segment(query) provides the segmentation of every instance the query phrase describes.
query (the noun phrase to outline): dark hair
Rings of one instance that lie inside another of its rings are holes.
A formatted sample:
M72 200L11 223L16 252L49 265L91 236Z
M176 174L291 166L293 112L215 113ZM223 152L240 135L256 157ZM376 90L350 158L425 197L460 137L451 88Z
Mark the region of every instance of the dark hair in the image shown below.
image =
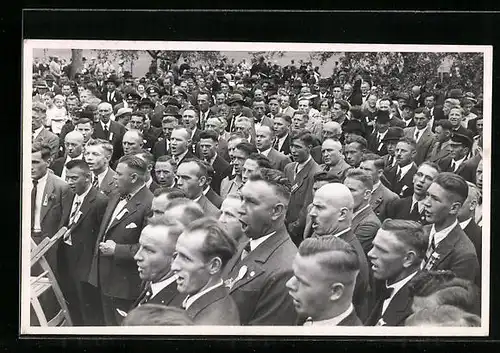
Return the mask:
M367 141L364 137L357 135L352 135L349 140L348 144L352 143L356 143L360 146L362 151L366 150L367 148Z
M425 308L409 316L405 322L405 326L421 326L422 324L435 327L440 326L467 327L481 327L481 320L480 316L467 312L453 305L439 305L432 308Z
M454 173L448 172L442 172L432 181L444 189L449 193L453 194L457 197L459 202L462 203L467 199L468 193L468 187L467 183L463 177Z
M48 161L50 159L51 155L51 150L50 146L44 143L34 143L32 146L32 153L42 152L41 153L41 157L44 161Z
M197 177L199 178L204 177L208 177L207 163L196 158L189 158L184 160L178 165L189 163L195 163L198 167Z
M290 116L285 114L279 113L274 116L274 119L280 118L286 121L288 124L289 126L292 123L291 118Z
M75 128L77 125L90 123L93 128L93 121L91 119L84 117L80 117L78 121L75 124Z
M339 104L341 109L341 110L345 111L349 111L350 107L349 103L347 101L343 100L338 100L333 103L334 104Z
M429 162L428 160L423 162L418 166L417 170L423 165L427 165L432 168L436 170L439 173L441 173L441 169L437 163L430 161Z
M187 198L179 197L180 198L175 198L170 201L165 210L165 213L170 210L176 207L182 207L182 217L176 220L185 226L189 225L191 223L196 220L204 217L204 212L200 205L197 202Z
M403 137L399 139L398 143L400 142L408 144L413 150L416 150L416 143L415 139L408 137Z
M419 114L424 114L426 118L430 118L430 111L425 107L419 107L415 109L414 114L414 115Z
M140 157L138 158L141 158L145 160L148 165L154 165L155 163L154 157L153 154L146 150L142 150L135 153L133 154Z
M420 223L414 221L393 219L387 218L389 219L384 220L380 229L387 231L394 235L400 241L414 249L419 260L423 260L427 250L429 237Z
M219 135L214 131L210 130L205 130L200 132L199 139L211 139L215 142L218 142Z
M238 143L234 148L242 151L247 155L247 157L254 153L258 153L258 151L256 147L251 143L247 141L245 141Z
M371 175L370 175L366 172L365 171L358 168L354 169L352 168L348 170L347 170L345 175L345 179L349 178L357 180L361 182L363 182L362 183L366 190L370 190L370 192L373 188L373 180Z
M144 112L140 111L133 111L131 114L131 116L134 116L141 117L143 121L143 123L146 119L146 114Z
M258 172L250 174L249 179L251 181L264 181L274 189L278 196L282 198L285 203L287 207L290 200L291 192L291 186L290 182L283 172L274 169L266 168L261 168Z
M128 155L121 157L118 162L118 164L123 163L140 174L142 178L144 177L147 171L147 163L142 159L135 155Z
M88 146L101 146L105 152L107 152L110 157L113 153L114 148L110 141L103 139L90 139L88 143Z
M373 161L374 163L375 168L379 170L385 168L384 159L380 156L378 154L372 153L364 153L362 157L361 158L361 162L369 161Z
M219 257L222 261L222 269L228 261L237 253L237 245L235 240L228 234L223 226L216 220L210 217L204 217L193 222L186 227L185 233L188 233L198 231L203 231L206 235L201 252L206 260L209 260L214 257Z
M249 155L247 159L250 159L256 161L260 169L261 168L267 168L272 169L271 163L269 159L265 156L259 153L251 153L253 154Z
M440 126L444 129L448 130L452 130L453 127L450 121L446 119L442 119L435 122L435 127Z
M147 303L139 306L131 310L121 323L122 326L173 326L194 325L194 322L190 318L185 310L177 307Z
M65 164L66 169L71 170L69 169L77 168L81 169L85 174L86 175L90 175L90 168L88 164L83 160L78 159L74 159L69 161Z
M317 142L318 142L311 133L307 130L302 129L302 130L292 132L290 140L292 144L294 140L299 139L307 146L311 145L313 147L317 146Z
M320 171L320 172L315 173L313 177L314 182L322 181L326 181L330 183L342 183L342 180L335 174L324 171Z
M157 197L164 194L165 194L169 200L172 200L178 198L185 198L187 197L184 191L176 187L171 187L173 188L167 187L160 187L156 189L155 189L152 196Z

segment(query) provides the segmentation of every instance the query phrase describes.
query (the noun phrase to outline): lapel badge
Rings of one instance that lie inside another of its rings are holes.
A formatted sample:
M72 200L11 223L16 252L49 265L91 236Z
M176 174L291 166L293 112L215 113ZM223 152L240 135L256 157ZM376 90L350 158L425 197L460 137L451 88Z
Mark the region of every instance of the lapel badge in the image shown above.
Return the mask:
M383 318L380 318L378 322L377 322L375 326L386 326L387 324L384 320Z
M47 206L48 204L48 195L46 194L44 198L43 205L43 206Z
M251 273L250 271L250 275L252 278L255 274L255 273L253 270Z

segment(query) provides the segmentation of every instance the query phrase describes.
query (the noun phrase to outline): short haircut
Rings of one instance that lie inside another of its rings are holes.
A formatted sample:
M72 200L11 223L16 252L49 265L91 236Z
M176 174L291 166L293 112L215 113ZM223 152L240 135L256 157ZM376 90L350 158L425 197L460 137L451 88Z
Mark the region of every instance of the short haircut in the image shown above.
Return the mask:
M156 160L156 162L166 162L171 163L174 167L175 165L175 161L173 159L170 155L161 155L163 156L159 156ZM174 164L172 164L173 162Z
M178 198L186 198L187 196L184 191L176 187L171 187L173 188L167 187L160 187L156 189L155 189L153 193L154 198L155 197L159 197L161 195L165 194L169 200L172 200Z
M416 143L415 139L408 137L401 137L403 138L399 139L398 143L402 142L403 143L407 144L414 150L416 150Z
M178 118L177 118L173 116L166 116L162 118L162 123L174 123L178 124L179 122Z
M305 239L299 246L298 253L301 257L306 257L316 255L320 255L319 261L326 273L336 273L340 274L349 273L355 273L360 270L360 263L357 252L353 246L339 237L333 236L327 236L325 237L313 237ZM352 276L352 284L355 280L355 276Z
M291 135L290 141L293 143L294 140L298 139L302 141L306 146L312 145L314 148L317 144L317 140L314 137L309 131L305 130L301 130L297 131L294 131Z
M197 202L187 198L175 198L170 201L165 210L165 212L169 211L176 207L182 207L182 217L176 220L185 226L189 225L191 223L196 220L204 217L204 212L200 205Z
M237 245L235 240L228 234L223 226L216 220L210 217L204 217L193 222L186 227L185 233L188 233L198 231L203 231L206 235L201 252L206 260L209 260L215 257L220 257L222 264L222 268L226 265L229 260L237 253Z
M313 179L314 182L325 181L329 183L342 183L342 180L336 174L325 172L327 171L321 171L314 174Z
M418 326L422 325L435 326L472 327L481 327L481 318L477 315L465 311L452 305L440 305L433 308L425 308L409 316L405 322L405 326Z
M75 123L75 128L77 125L90 123L92 128L93 126L93 121L88 118L82 117Z
M425 107L419 107L415 109L414 114L414 115L419 114L424 114L426 118L430 118L430 111Z
M349 140L348 144L353 143L357 143L361 150L363 151L367 149L367 141L364 137L357 135L352 135Z
M279 113L274 116L274 119L283 119L289 126L292 123L291 118L290 116L285 114Z
M131 310L127 315L122 322L121 326L173 326L194 325L194 322L190 318L185 310L177 307L147 303L139 306Z
M32 104L32 111L36 112L43 113L45 114L47 110L47 106L44 104L38 101L34 101Z
M462 107L458 106L454 105L456 106L452 106L450 109L450 113L453 110L458 110L463 118L464 112L464 111Z
M258 172L250 174L249 179L251 181L262 181L266 183L272 187L275 191L279 198L281 198L287 207L290 200L291 194L291 185L288 179L284 174L284 173L278 170L267 168L261 168Z
M153 154L146 150L142 150L135 153L133 154L140 158L144 159L148 165L154 165L155 163L154 157Z
M462 203L465 201L468 195L468 187L467 183L463 177L454 173L448 172L442 172L432 181L441 187L449 193L450 193L457 197L459 202Z
M32 146L32 153L42 152L41 153L41 157L44 161L48 161L51 156L51 150L50 146L44 143L34 143Z
M384 169L385 167L384 159L380 156L378 154L372 153L364 153L362 157L361 158L361 162L369 161L373 161L374 163L375 168L379 170Z
M188 140L191 139L192 131L192 130L186 127L182 126L178 126L174 127L173 131L178 130L184 130L186 132Z
M426 165L434 169L439 173L441 173L441 169L437 163L430 161L427 161L429 160L423 162L417 167L417 171L422 165Z
M113 146L108 140L102 139L90 139L88 143L88 146L101 146L106 153L110 156L113 154L113 150L114 150Z
M251 143L247 141L242 141L235 146L235 150L236 149L243 151L247 156L247 157L254 153L258 153L258 151L256 147Z
M228 142L232 141L236 139L245 139L245 137L241 132L237 131L231 133L227 141Z
M199 178L204 177L208 177L208 173L207 164L200 160L196 158L189 158L184 160L178 165L189 163L195 163L198 167L197 177Z
M209 130L205 130L200 132L199 139L210 139L214 141L214 142L218 142L219 140L219 136L215 131Z
M453 127L450 121L446 119L442 119L440 120L439 120L435 123L436 127L439 126L443 127L441 128L447 130L452 130Z
M363 170L359 169L360 168L354 169L350 168L352 169L347 170L346 174L345 175L345 179L349 178L357 180L361 182L364 186L366 190L372 190L373 188L373 181L372 176Z
M127 167L135 171L143 178L147 172L147 165L146 161L135 155L128 155L121 157L118 162L118 164L122 163L126 165L127 165Z
M261 168L267 168L271 169L272 168L270 160L265 156L259 153L253 153L249 155L247 159L250 159L256 161L260 169Z
M305 120L309 121L309 116L304 111L300 110L295 110L292 116L293 117L297 116L295 115L300 115L306 118L305 119Z
M82 170L86 175L90 175L90 168L88 164L83 160L78 159L74 159L69 161L65 164L66 169L69 170L74 168L78 168Z
M380 229L390 232L400 241L415 250L416 254L419 259L423 259L427 250L428 244L428 234L424 230L421 224L415 221L391 219L390 218L383 221Z
M350 108L350 106L348 102L344 100L338 100L333 103L334 104L339 104L341 109L341 110L348 111Z
M133 111L131 114L131 116L134 116L141 117L143 121L143 123L146 119L146 114L144 112L140 111Z

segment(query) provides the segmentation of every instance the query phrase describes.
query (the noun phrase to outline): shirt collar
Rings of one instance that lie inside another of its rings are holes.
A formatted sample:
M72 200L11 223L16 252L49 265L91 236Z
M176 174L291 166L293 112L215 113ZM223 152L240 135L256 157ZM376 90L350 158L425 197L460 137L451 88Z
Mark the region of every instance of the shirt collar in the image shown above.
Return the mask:
M370 207L370 204L369 203L357 211L353 213L353 214L352 218L356 217L356 216L369 207Z
M101 119L100 122L103 129L106 127L109 131L111 120L111 119L105 124Z
M410 210L411 210L416 202L418 205L418 210L420 213L422 209L423 211L424 205L423 207L423 203L425 199L425 198L419 201L416 199L414 193L412 196L412 202Z
M472 219L472 217L471 217L467 219L462 222L459 223L460 227L463 229L464 229L468 226Z
M85 198L88 194L91 188L91 185L89 185L87 189L84 193L80 195L76 195L75 197L75 201L76 200L80 201L81 204L83 202Z
M148 188L150 188L151 185L153 180L151 177L149 180L145 182L145 186Z
M313 322L311 318L308 318L308 319L304 325L305 326L338 326L339 323L350 315L354 310L353 304L351 303L347 310L342 313L341 314L329 319L314 321Z
M401 170L401 178L403 178L408 172L412 167L413 165L413 163L409 163L409 164L403 167L400 167L398 164L398 170Z
M39 183L44 183L46 182L48 177L49 171L47 170L46 174L42 177L38 179L38 183L37 185L41 184Z
M217 152L216 152L209 162L211 166L212 165L213 165L214 162L217 157L218 153L217 155Z
M384 138L388 131L387 129L385 132L378 132L378 136L381 136L379 137Z
M461 165L465 160L467 156L464 156L462 159L458 160L456 160L456 161L452 159L452 161L454 161L457 166Z
M276 233L276 231L273 232L267 235L254 240L252 238L250 241L250 245L251 251L255 250L256 248L266 240Z
M72 160L83 160L83 153L78 156L74 158L72 158L68 155L66 159L66 163Z
M341 231L340 231L337 233L333 234L333 236L338 237L343 234L348 232L349 230L350 232L351 227L349 227L345 229Z
M187 148L185 152L177 156L174 156L174 157L177 162L183 159L188 152L189 148L189 147Z
M202 194L205 195L207 194L210 189L210 185L209 185L203 190ZM201 196L200 197L201 199Z
M203 195L204 197L203 191L202 194L198 197L193 200L193 201L198 202L199 202L199 201L202 197Z
M145 187L145 183L143 183L143 185L133 192L128 194L130 195L130 198L132 198L141 190Z
M377 181L377 183L373 185L372 192L373 192L379 188L381 184L380 180L378 183Z
M221 278L220 281L216 284L201 291L191 296L189 295L185 298L182 304L182 307L186 310L198 299L205 294L223 285L223 281Z
M283 142L285 141L288 136L288 133L283 136L284 137L278 138L278 141Z
M151 282L151 288L152 296L150 297L153 297L166 287L172 283L177 280L177 275L173 275L163 280L155 283Z
M33 133L34 138L38 137L38 136L43 129L43 127L44 129L43 124L40 128L36 129Z
M301 171L307 163L312 159L311 155L310 154L308 158L305 162L301 163L298 163L297 166L297 173L300 169Z
M271 149L271 147L269 147L269 148L260 152L260 154L261 154L267 157Z
M416 271L404 278L393 284L389 286L387 286L387 280L386 283L386 287L388 288L392 288L393 290L390 297L385 300L383 306L383 311L385 311L389 305L390 301L394 298L398 291L412 279L418 272L418 270L416 270Z
M436 232L435 228L435 224L433 224L431 229L430 231L429 242L431 242L433 238L436 246L443 240L446 238L446 237L453 229L458 223L458 222L455 218L455 220L452 225L438 232Z

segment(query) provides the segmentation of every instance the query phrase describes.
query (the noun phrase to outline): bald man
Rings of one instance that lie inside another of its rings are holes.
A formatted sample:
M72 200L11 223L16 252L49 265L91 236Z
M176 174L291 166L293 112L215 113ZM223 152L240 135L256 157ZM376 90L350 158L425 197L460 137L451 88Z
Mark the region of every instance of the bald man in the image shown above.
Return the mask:
M344 156L342 152L342 145L339 141L332 138L326 138L321 146L322 158L324 163L320 165L320 168L330 174L337 176L340 180L344 180L345 174L347 170L352 167L345 161Z
M291 162L290 158L275 149L274 149L272 145L276 137L273 128L266 125L262 125L257 127L256 128L256 139L255 143L259 153L267 157L271 163L272 168L282 171L284 170L285 166Z
M65 151L65 156L59 158L53 161L50 167L58 177L59 175L64 181L66 174L66 169L65 164L71 160L77 159L82 161L83 157L83 153L84 137L80 132L76 131L72 131L65 135L64 143Z
M111 142L113 146L113 154L111 158L110 165L114 165L123 154L123 149L122 142L126 129L123 125L114 121L114 117L112 116L113 110L111 104L105 102L98 104L98 110L99 122L94 124L94 131L92 135L92 139L103 139Z
M138 130L129 130L124 134L122 142L123 149L124 155L130 155L141 151L144 144L144 139L142 133Z
M342 127L338 122L330 121L323 124L321 135L321 138L323 142L327 139L331 139L339 141L342 143ZM311 155L315 161L319 164L325 163L322 157L322 145L318 145L311 150Z
M309 211L309 215L311 219L314 236L325 237L338 237L351 244L356 251L360 264L360 271L357 277L354 291L353 302L357 314L362 321L368 316L367 300L369 291L369 269L367 259L360 242L353 233L351 227L353 215L354 201L351 192L347 186L339 183L331 183L323 186L317 190L314 196L312 205Z

